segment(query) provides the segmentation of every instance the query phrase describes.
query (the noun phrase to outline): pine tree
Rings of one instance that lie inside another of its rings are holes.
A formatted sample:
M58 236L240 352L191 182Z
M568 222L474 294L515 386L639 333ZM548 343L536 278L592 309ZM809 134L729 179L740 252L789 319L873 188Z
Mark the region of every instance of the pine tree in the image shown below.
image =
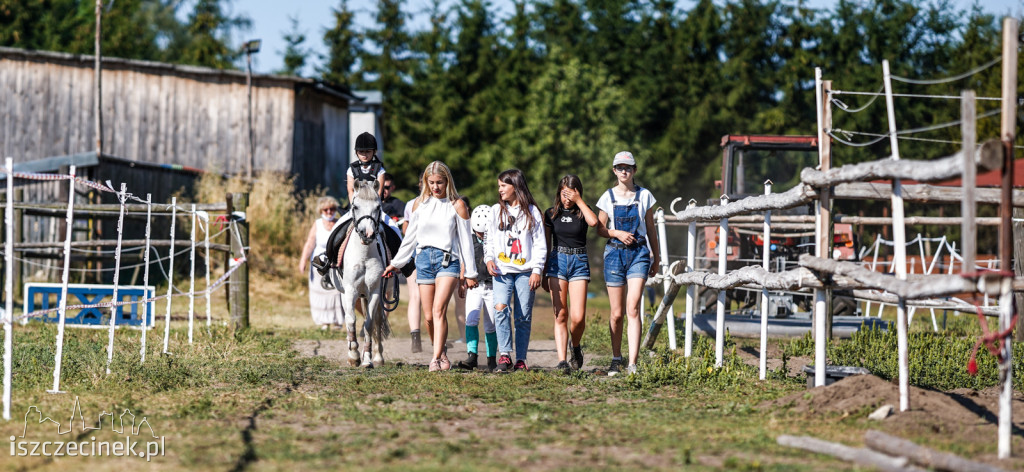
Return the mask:
M286 46L283 57L283 68L278 71L279 74L301 76L302 71L305 66L309 51L302 46L306 39L305 34L299 30L299 22L296 16L289 16L290 30L283 33L283 38L286 42Z
M227 15L222 7L221 0L198 0L187 22L188 38L180 51L175 51L178 55L179 63L225 69L233 67L233 63L241 54L230 45L231 33L237 29L248 29L252 22L245 16L232 17Z
M324 65L317 70L323 80L347 87L351 87L353 83L353 70L362 51L361 47L362 35L355 29L354 22L355 14L348 9L347 0L341 0L337 8L332 9L333 25L325 31L323 40L328 50L327 56L322 58Z

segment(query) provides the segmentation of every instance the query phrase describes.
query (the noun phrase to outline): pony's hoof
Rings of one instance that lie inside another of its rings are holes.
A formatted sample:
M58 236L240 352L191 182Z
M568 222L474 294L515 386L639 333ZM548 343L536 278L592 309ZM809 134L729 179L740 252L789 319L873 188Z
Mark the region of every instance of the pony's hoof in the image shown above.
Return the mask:
M383 357L380 355L375 355L373 358L373 362L374 366L383 366L384 362Z
M372 362L371 355L368 353L363 353L361 367L368 369L372 369L374 367L374 363Z

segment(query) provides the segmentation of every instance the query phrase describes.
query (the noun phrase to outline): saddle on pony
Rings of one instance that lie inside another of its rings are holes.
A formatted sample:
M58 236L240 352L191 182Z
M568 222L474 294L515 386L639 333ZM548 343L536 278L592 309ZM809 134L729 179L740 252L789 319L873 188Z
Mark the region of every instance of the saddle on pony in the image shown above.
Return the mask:
M342 267L339 257L339 252L346 239L349 235L353 221L351 218L346 221L340 223L336 225L328 239L325 254L327 261L326 267ZM390 226L385 220L386 216L382 212L382 217L378 224L383 228L380 233L383 237L385 245L389 254L394 255L401 245L402 239L394 227ZM402 269L402 273L407 277L415 270L415 262L411 262Z

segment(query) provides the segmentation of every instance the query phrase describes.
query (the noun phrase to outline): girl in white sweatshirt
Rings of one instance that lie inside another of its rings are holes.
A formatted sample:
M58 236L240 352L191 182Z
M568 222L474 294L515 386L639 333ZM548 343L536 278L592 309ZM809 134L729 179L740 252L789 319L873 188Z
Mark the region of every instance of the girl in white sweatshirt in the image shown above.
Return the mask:
M493 298L499 354L496 371L529 370L526 361L531 330L532 312L536 290L541 284L547 249L542 217L521 170L511 168L498 175L499 203L493 206L493 216L492 225L485 234L484 257L489 273L493 276ZM511 359L512 343L512 299L514 295L515 299L514 309L516 361L514 367Z
M422 194L417 198L409 227L402 244L384 273L387 278L398 268L402 268L415 257L416 276L423 312L426 316L428 329L433 331L433 356L429 365L429 371L449 370L452 366L445 349L448 329L446 316L449 300L459 284L464 284L466 288L476 287L477 270L475 263L469 223L469 210L457 193L448 167L440 161L434 161L425 169L422 179ZM460 279L460 270L463 266L465 279Z

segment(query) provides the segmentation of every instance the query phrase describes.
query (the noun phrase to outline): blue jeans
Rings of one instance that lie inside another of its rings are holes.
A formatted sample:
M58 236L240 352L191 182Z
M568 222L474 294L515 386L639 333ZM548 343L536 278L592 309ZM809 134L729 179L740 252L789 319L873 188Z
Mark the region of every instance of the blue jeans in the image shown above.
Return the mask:
M570 281L585 280L590 281L590 269L587 253L577 254L566 254L556 251L551 251L548 256L547 263L548 268L545 276Z
M499 352L512 352L512 322L510 314L514 313L515 320L515 349L516 359L525 361L527 357L532 321L532 310L536 293L530 289L529 284L530 272L496 275L493 280L493 301L495 308L495 326L497 334ZM505 305L504 309L496 309L500 305ZM511 303L514 294L516 303Z
M443 260L445 253L440 249L428 246L420 249L415 260L418 284L433 285L437 277L459 277L460 271L460 261L452 255L447 267L443 267Z

